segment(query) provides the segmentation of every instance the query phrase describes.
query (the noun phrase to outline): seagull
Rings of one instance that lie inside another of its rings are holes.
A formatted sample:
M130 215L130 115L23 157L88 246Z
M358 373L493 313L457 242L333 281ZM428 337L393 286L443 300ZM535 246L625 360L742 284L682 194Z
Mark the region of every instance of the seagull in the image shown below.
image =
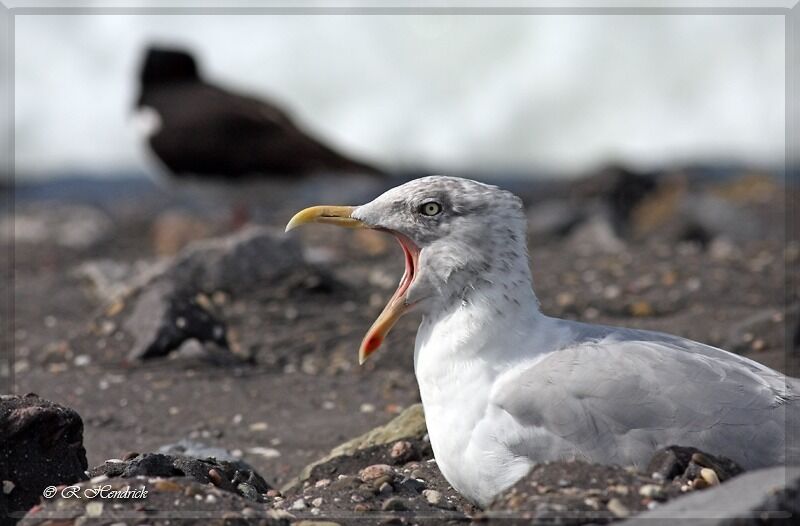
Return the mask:
M483 508L540 462L578 458L597 463L645 466L655 449L671 445L691 446L733 459L747 469L786 463L787 457L787 422L797 422L799 382L749 359L681 337L649 331L587 324L543 315L532 287L523 203L517 196L494 186L456 177L430 176L393 188L363 206L317 206L300 211L288 222L287 231L309 222L386 231L398 239L405 257L405 271L397 289L360 344L359 360L362 364L381 344L392 327L403 314L414 311L423 314L414 349L414 367L435 459L444 477L460 493Z
M303 130L285 111L270 102L224 89L204 80L193 56L185 50L174 48L152 47L147 50L140 73L140 89L136 104L135 125L156 156L174 176L191 176L231 181L250 176L289 176L325 172L342 172L379 175L381 171L367 164L344 156Z

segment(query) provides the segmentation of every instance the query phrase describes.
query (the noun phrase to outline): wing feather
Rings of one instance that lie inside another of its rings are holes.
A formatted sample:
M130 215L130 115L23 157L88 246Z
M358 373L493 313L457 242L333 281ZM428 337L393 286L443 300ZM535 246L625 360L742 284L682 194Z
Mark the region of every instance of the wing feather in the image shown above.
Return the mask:
M781 375L748 359L686 339L641 331L613 331L601 338L586 340L550 354L527 369L499 382L492 395L493 407L509 413L525 432L518 433L521 439L507 446L517 454L529 457L534 462L574 456L584 457L592 461L643 464L657 447L675 444L695 447L738 460L745 468L781 463L785 457L785 422L787 409L797 412L796 394ZM530 439L535 429L537 440Z

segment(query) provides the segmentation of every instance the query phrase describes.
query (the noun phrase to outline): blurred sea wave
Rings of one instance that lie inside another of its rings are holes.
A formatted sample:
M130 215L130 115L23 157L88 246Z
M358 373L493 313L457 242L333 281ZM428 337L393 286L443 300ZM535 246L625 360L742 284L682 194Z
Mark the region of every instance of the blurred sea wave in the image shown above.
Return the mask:
M781 166L784 154L785 38L783 16L496 16L428 15L390 16L307 16L105 15L19 15L15 28L15 157L17 181L88 172L104 178L151 170L130 125L140 54L152 42L186 46L196 52L210 79L233 89L266 97L286 106L300 122L338 148L394 169L443 173L475 171L500 180L508 174L574 176L609 161L622 161L640 169L690 162Z

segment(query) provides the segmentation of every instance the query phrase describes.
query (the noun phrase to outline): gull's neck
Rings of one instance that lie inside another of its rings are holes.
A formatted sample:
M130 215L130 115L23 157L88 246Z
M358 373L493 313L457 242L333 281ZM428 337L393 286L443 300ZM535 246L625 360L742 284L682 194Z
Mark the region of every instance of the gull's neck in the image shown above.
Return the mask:
M436 305L423 315L416 342L415 363L419 372L420 365L424 368L433 360L439 363L464 360L482 362L493 369L530 358L539 353L549 351L548 334L552 328L554 320L545 316L540 312L538 299L533 291L531 273L525 260L514 264L499 264L488 272L462 281L447 302Z

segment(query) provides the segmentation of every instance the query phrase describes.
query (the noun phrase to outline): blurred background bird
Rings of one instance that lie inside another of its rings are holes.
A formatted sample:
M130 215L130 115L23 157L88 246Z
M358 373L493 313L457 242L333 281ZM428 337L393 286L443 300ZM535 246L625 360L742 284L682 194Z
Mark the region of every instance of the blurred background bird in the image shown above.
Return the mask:
M254 184L262 188L266 182L270 191L279 191L294 179L318 175L366 176L379 177L384 173L370 164L351 158L327 145L302 128L289 114L274 103L219 87L204 80L193 54L183 49L150 46L145 52L139 76L140 88L136 102L135 125L151 151L173 178L181 181L180 188L186 188L189 179L193 186L211 187L210 195L216 200L221 197L233 206L233 226L240 226L249 219ZM269 180L278 181L275 185L268 185Z

